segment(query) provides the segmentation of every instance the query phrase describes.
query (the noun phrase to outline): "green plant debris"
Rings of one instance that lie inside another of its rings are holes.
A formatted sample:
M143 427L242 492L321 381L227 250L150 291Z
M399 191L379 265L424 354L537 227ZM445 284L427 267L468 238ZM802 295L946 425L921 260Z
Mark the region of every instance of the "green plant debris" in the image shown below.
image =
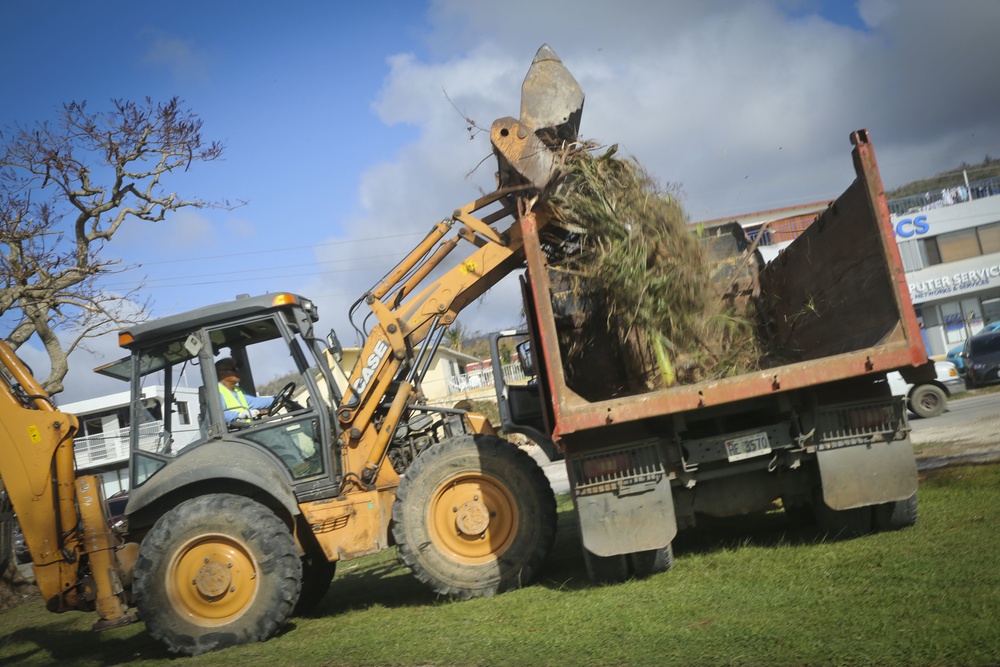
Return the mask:
M737 224L727 229L693 230L676 198L662 191L637 161L618 158L616 145L598 155L583 147L566 153L563 179L547 201L556 230L546 238L550 262L559 331L571 386L592 400L742 374L758 368L760 356L752 297L758 267Z

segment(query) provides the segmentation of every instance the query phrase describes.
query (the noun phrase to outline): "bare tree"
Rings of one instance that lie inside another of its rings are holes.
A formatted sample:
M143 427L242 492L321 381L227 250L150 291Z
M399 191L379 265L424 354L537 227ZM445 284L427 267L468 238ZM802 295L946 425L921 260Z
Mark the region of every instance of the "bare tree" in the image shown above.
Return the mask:
M142 310L135 298L141 286L125 293L111 293L101 288L101 278L126 269L117 258L108 257L105 247L126 220L163 221L169 212L184 208L234 208L228 203L183 198L165 189L160 178L175 171L187 171L195 162L216 160L223 155L224 144L202 141L202 120L190 110L181 109L178 98L159 104L147 98L141 103L113 100L108 112L88 112L85 102L64 105L54 123L44 122L10 128L0 135L0 303L0 316L13 313L18 318L5 340L15 349L37 334L51 361L51 374L41 383L50 395L62 391L70 353L87 338L107 329L109 324L126 324Z

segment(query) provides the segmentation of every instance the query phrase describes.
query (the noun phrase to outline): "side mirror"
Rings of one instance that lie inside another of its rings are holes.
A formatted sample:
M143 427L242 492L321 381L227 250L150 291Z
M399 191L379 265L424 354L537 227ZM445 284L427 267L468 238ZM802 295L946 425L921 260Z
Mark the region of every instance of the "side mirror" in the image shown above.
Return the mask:
M332 328L327 336L326 340L329 351L335 360L339 363L343 357L343 349L335 332Z
M532 376L536 375L535 365L533 355L531 349L531 343L529 339L516 346L520 366L523 372L527 376Z

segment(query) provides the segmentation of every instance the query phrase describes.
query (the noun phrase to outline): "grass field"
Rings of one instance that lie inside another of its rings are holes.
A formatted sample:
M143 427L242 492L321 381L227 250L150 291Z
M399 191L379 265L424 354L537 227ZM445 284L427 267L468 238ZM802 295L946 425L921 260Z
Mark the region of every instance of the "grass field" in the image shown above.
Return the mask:
M568 498L561 498L559 535L552 555L537 585L493 598L461 602L436 599L396 563L394 551L342 565L329 593L312 616L294 618L283 634L265 643L238 647L190 659L174 659L137 625L97 634L88 629L97 617L81 614L46 614L40 601L0 614L0 667L11 665L317 665L992 665L1000 664L1000 465L940 469L923 477L920 492L920 518L914 528L841 542L824 542L814 527L789 525L781 512L730 521L716 521L677 537L675 570L617 586L594 587L587 581L579 551L579 537Z

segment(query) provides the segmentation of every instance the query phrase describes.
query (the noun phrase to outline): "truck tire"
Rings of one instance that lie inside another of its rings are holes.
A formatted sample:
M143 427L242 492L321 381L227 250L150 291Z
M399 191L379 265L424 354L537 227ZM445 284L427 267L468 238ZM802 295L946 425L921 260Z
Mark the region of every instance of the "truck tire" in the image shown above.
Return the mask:
M921 385L912 389L908 402L908 406L911 411L923 418L929 418L937 416L943 413L947 406L947 395L941 388L934 385Z
M495 436L481 435L463 435L429 447L418 456L401 481L393 508L393 535L398 546L401 561L411 569L417 578L437 593L459 599L492 595L529 584L544 562L553 542L556 525L555 498L547 479L535 460L514 445Z
M309 612L324 598L330 587L336 570L336 561L328 561L322 553L308 555L302 558L302 584L300 596L293 613L297 615Z
M832 510L820 497L814 505L817 522L821 530L831 539L849 539L871 533L873 528L873 516L872 507L866 506L844 510Z
M630 570L627 556L623 555L607 556L599 556L594 554L587 549L583 548L584 562L589 580L596 584L611 584L624 582L630 578Z
M227 494L210 494L185 501L161 517L142 541L134 572L134 602L150 634L174 653L196 655L234 645L265 640L275 635L289 617L300 593L302 565L294 539L285 523L268 508L245 497Z
M898 530L914 525L917 520L917 494L915 493L910 497L904 500L883 504L873 508L873 522L876 529L882 531Z
M585 548L583 550L585 564L589 579L594 583L602 584L609 583L620 583L632 578L644 578L656 573L672 569L673 565L672 544L664 548L606 557L597 556Z

